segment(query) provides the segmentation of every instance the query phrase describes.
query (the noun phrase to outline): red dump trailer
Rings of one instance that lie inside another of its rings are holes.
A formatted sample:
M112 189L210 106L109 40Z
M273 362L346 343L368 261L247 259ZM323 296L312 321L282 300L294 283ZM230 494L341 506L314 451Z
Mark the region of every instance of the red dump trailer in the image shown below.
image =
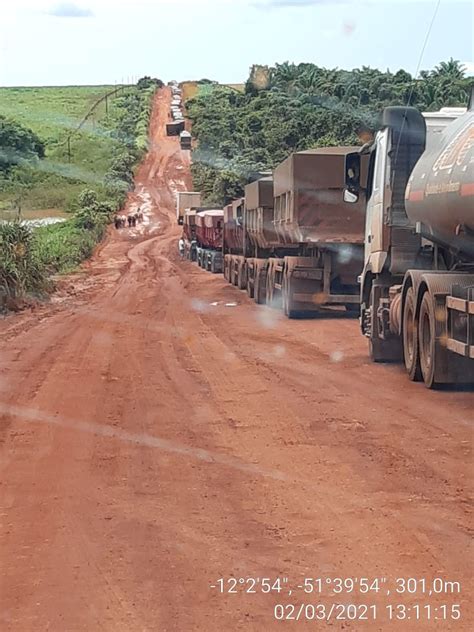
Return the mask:
M245 204L238 200L228 208L224 234L224 266L228 280L244 290L257 301L283 307L288 318L316 312L323 307L336 306L356 313L359 308L359 294L358 277L362 268L364 235L364 206L362 202L351 207L343 202L343 193L345 184L344 169L346 155L354 151L356 147L332 147L294 153L274 169L273 179L264 178L248 185L245 189Z
M278 241L274 223L274 214L273 177L266 177L245 186L245 251L246 285L248 295L258 303L264 303L266 299L266 275L269 257L278 249Z
M242 289L244 285L243 273L245 269L244 264L244 255L243 251L244 245L244 215L245 199L241 198L231 203L224 208L223 258L224 277L231 283Z
M183 237L185 244L185 257L192 261L196 261L196 216L197 212L196 209L185 209L183 219Z
M344 204L343 195L345 184L345 156L357 149L354 147L329 147L295 153L277 166L274 172L274 202L273 223L279 247L273 247L266 274L266 302L283 307L287 316L292 317L307 313L314 313L326 306L344 306L349 312L359 312L359 292L358 277L362 268L363 258L365 215L363 202L353 205L353 212L347 212L349 205Z
M215 273L222 272L222 251L224 211L221 208L196 212L196 239L197 245L196 249L198 266Z

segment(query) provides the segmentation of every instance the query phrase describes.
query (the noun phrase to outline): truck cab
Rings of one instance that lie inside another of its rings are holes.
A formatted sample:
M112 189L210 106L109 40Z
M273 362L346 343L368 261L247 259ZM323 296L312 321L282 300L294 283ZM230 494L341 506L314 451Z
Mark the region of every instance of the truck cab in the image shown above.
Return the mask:
M381 128L372 142L346 157L344 200L353 203L364 197L366 214L363 270L360 278L361 328L369 343L369 352L374 361L404 360L409 377L413 380L423 379L428 388L445 383L464 383L474 381L474 320L470 314L474 306L474 281L471 243L474 185L472 181L472 106L467 109L459 108L422 115L417 109L409 107L389 107L384 110ZM369 167L366 179L361 177L361 157L364 153L369 155ZM442 170L443 159L447 154L454 167Z
M392 285L402 284L406 269L422 267L423 254L420 236L416 234L408 218L405 207L405 191L412 169L425 149L426 137L426 123L420 112L414 108L391 107L384 110L381 130L377 132L373 142L362 147L360 152L351 154L346 160L346 201L357 201L362 194L366 201L366 213L364 259L364 266L361 277L361 332L368 338L371 357L376 361L401 359L401 347L399 338L390 331L389 295ZM369 154L369 163L366 180L361 183L360 154Z

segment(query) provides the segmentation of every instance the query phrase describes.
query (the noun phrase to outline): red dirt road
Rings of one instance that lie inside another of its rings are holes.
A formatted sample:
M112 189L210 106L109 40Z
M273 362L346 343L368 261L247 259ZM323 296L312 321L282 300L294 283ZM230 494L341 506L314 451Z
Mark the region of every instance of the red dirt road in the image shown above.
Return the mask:
M400 367L371 365L355 320L325 318L315 321L287 321L269 308L258 306L223 280L178 259L173 192L190 186L189 161L174 140L163 136L169 95L165 89L157 95L151 129L153 147L138 172L136 199L145 209L147 223L132 231L113 231L92 260L59 291L52 304L0 322L0 631L136 631L313 630L472 630L474 623L468 603L472 564L470 503L474 393L429 391L408 381ZM263 594L261 580L253 593L219 594L216 580L229 577L282 578L282 593ZM436 584L442 594L396 594L397 578L425 578L428 591L435 576L461 585ZM333 595L326 578L358 578L354 593ZM404 612L411 620L391 622L389 605L432 607ZM323 596L296 588L306 578L322 578ZM276 604L298 604L284 613L300 620L278 622ZM304 620L313 610L299 611L300 604L327 606L314 611L330 620ZM379 579L380 590L362 594L362 578ZM461 620L440 621L453 604L461 604ZM358 604L357 620L351 622L349 604Z

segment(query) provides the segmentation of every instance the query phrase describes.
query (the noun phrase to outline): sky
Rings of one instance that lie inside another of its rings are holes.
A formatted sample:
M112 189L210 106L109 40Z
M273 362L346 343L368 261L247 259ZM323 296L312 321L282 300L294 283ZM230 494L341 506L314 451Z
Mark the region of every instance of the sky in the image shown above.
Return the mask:
M100 84L129 82L145 75L178 81L207 78L227 83L240 83L246 80L250 66L255 63L272 65L286 61L315 63L321 66L349 69L363 65L396 71L401 67L415 74L418 68L428 69L451 57L463 62L474 76L473 50L474 4L470 1L444 0L68 0L0 0L0 86Z

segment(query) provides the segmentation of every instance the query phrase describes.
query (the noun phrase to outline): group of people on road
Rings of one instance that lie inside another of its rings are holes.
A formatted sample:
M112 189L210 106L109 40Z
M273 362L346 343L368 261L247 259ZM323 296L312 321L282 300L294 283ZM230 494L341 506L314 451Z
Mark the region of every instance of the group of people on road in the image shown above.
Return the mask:
M119 215L115 216L114 221L115 228L119 229L127 227L127 223L129 228L134 227L139 223L143 221L144 217L140 207L136 212L128 214L127 216L123 215Z

